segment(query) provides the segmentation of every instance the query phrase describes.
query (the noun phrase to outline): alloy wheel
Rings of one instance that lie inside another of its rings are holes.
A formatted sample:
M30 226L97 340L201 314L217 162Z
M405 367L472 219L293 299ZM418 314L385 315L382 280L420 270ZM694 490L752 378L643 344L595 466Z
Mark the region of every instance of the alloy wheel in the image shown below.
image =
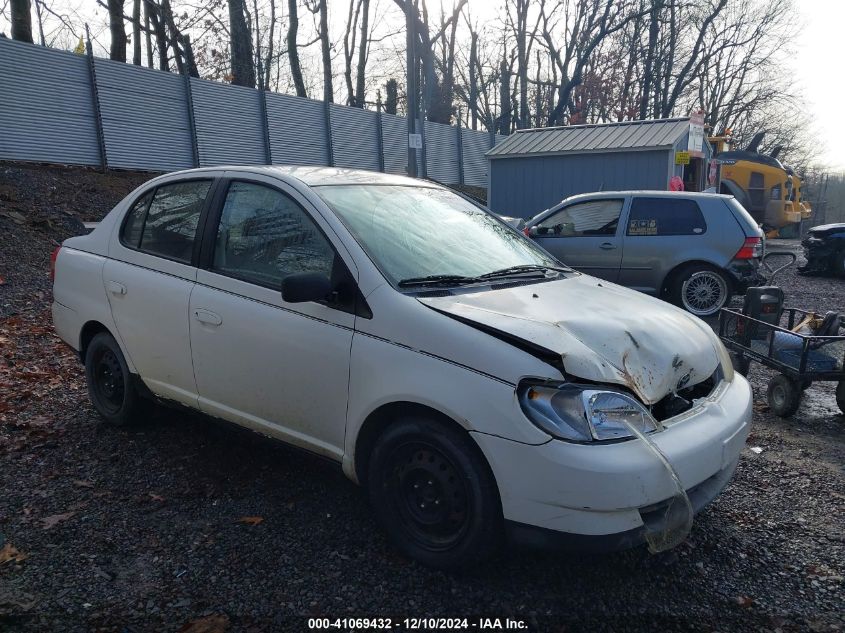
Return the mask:
M694 272L683 284L681 290L681 297L684 308L691 313L697 316L709 316L716 312L725 304L728 294L727 284L723 277L714 271L705 270Z

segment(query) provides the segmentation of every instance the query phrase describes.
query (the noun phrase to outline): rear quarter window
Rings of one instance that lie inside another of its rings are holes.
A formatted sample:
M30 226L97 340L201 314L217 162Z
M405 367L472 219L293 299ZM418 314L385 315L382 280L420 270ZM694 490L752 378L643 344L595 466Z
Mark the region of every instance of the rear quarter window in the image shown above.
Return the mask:
M704 217L696 200L661 197L650 198L646 197L637 197L632 200L631 210L628 221L627 235L640 237L657 236L701 235L706 232L707 226Z

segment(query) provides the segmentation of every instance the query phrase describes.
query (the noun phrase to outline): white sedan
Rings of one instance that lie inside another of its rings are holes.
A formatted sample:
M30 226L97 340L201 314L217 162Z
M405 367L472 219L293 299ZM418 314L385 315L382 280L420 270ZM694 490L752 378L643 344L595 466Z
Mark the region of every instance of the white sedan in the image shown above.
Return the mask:
M663 302L571 270L492 214L437 185L408 178L334 168L230 167L177 172L150 180L117 205L91 234L69 239L54 253L54 323L58 335L80 353L93 405L105 419L121 425L142 418L147 399L182 404L338 461L348 477L365 487L378 518L391 539L405 554L434 567L461 568L490 556L506 535L525 543L617 548L647 543L655 551L674 546L688 534L693 516L718 494L732 476L750 427L751 393L747 381L734 372L724 347L705 323Z

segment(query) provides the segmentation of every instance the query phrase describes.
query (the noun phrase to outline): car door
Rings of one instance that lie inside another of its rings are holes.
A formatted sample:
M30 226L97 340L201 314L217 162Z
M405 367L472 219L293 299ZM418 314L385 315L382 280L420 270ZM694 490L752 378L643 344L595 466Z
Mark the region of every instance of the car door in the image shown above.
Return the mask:
M225 181L218 211L206 234L202 263L190 304L190 341L201 410L331 457L341 458L344 442L350 355L355 316L348 304L328 302L285 303L280 292L282 279L294 273L319 272L337 280L349 275L353 283L357 275L346 252L341 258L327 237L331 231L302 195L274 179L257 176L251 179Z
M711 253L703 251L707 237L708 226L696 200L679 196L633 196L627 222L624 251L620 273L619 283L637 290L651 294L659 294L667 274L680 262L698 259L711 260ZM712 236L718 242L720 236Z
M566 205L551 214L530 229L529 233L541 246L563 262L585 273L611 281L617 281L622 255L622 241L619 221L625 204L625 197L615 198L603 198L581 201Z
M106 292L122 346L144 382L155 394L193 407L197 407L197 393L191 358L187 317L190 297L196 278L195 258L200 250L197 235L204 209L210 199L214 179L209 177L166 182L147 190L135 200L112 242L102 273Z

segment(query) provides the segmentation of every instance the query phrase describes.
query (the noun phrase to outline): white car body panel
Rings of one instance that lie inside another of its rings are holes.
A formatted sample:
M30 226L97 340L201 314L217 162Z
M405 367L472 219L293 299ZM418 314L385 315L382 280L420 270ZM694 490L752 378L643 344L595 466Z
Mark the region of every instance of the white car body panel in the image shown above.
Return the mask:
M155 393L340 461L347 476L357 481L356 449L360 430L381 406L409 402L436 410L468 431L488 462L498 485L505 519L533 526L586 535L613 534L644 525L638 509L663 501L674 493L667 471L641 441L583 445L556 440L526 419L515 392L521 379L532 376L562 382L567 377L628 387L646 404L711 377L725 359L717 337L701 321L650 297L577 273L563 279L495 289L471 289L444 296L406 294L389 285L373 262L311 186L342 180L432 186L400 177L319 168L227 168L188 171L191 178L225 176L266 182L285 190L303 205L336 248L372 312L371 319L315 303L286 304L275 290L125 248L117 238L124 214L148 183L115 207L91 234L67 240L57 257L53 312L57 334L77 350L82 327L91 320L100 323L117 338L131 370ZM684 487L695 487L716 477L722 487L731 474L747 435L751 416L751 394L747 382L738 374L695 403L692 409L667 421L651 438L675 468ZM186 178L184 173L161 176L155 183Z
M679 388L679 383L694 385L710 377L719 364L714 335L707 325L679 309L637 292L584 275L536 285L526 285L496 290L420 299L426 305L522 338L560 354L567 373L582 379L619 384L630 388L647 404L652 404Z

